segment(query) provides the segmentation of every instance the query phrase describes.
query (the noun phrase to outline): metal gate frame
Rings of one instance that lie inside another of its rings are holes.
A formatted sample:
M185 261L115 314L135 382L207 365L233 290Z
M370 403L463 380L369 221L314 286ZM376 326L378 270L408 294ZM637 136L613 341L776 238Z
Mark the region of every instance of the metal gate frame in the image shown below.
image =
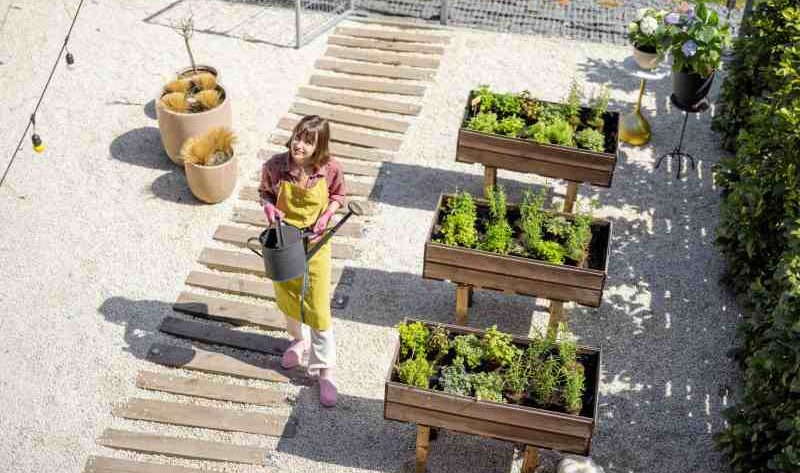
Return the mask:
M318 36L334 26L347 17L354 11L354 0L346 0L346 8L340 13L316 27L307 33L303 33L302 29L303 19L303 0L295 0L295 16L296 38L295 48L298 49L307 44ZM320 0L313 0L307 5L313 5Z

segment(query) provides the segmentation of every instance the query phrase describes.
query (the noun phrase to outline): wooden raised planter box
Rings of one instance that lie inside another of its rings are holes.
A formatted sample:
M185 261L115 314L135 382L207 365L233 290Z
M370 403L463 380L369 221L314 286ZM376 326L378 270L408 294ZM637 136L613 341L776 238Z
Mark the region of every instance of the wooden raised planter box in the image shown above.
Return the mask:
M547 144L540 144L530 140L515 138L470 130L464 127L472 115L471 104L474 95L470 92L463 121L458 137L456 161L464 163L480 163L488 167L535 174L577 182L585 182L604 187L611 187L619 146L619 124L620 116L618 112L607 112L604 117L605 123L603 131L606 141L606 152L597 152L579 148ZM588 113L588 108L582 107L582 113Z
M475 398L452 394L430 389L424 389L402 384L396 376L394 368L399 361L399 339L385 387L384 418L388 419L441 428L539 447L585 455L590 453L592 436L596 422L601 353L599 349L578 346L578 360L584 367L586 377L582 411L579 416L517 404L506 404L488 401L479 401ZM471 334L481 337L485 331L456 325L441 324L454 335ZM531 342L530 338L514 337L512 341L523 349ZM424 321L430 327L438 324Z
M423 277L427 279L446 280L459 284L544 298L560 301L573 301L583 305L599 307L607 276L612 226L610 221L596 218L591 226L592 238L589 247L589 255L582 267L554 264L539 260L435 243L432 239L443 217L442 209L446 208L447 201L454 196L444 193L440 198L424 252ZM513 222L519 218L519 206L507 205L508 221ZM475 199L479 215L488 213L488 202L482 199ZM568 219L574 218L573 214L559 213Z

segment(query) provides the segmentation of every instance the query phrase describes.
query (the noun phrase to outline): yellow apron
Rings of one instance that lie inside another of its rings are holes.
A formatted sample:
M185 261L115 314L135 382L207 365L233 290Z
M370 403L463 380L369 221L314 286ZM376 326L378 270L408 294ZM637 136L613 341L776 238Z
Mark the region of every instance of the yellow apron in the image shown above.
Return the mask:
M330 241L319 250L309 262L308 269L308 285L304 302L304 323L319 331L329 330L331 323L330 298L331 272L331 246ZM313 226L319 217L327 208L329 200L328 187L325 178L321 178L312 188L305 189L286 181L281 182L275 206L285 214L284 221L300 229ZM300 302L303 280L302 276L293 280L274 284L278 308L289 317L300 320Z

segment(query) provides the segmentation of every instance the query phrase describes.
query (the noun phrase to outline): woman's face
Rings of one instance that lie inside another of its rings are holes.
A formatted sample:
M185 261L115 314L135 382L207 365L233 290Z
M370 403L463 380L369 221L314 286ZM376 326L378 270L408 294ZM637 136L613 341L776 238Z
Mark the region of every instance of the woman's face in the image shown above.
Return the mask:
M294 159L299 162L302 162L311 157L315 151L316 145L316 136L312 136L309 132L298 136L293 137L291 144L291 153Z

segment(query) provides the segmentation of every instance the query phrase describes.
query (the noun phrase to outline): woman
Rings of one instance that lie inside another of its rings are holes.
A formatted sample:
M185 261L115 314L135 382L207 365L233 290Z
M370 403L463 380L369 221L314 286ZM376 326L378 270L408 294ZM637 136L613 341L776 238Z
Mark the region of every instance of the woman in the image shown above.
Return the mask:
M289 152L275 155L263 165L259 190L262 204L268 223L273 226L278 218L300 229L314 230L315 235L309 244L315 244L324 232L337 209L345 203L345 185L342 167L329 153L329 124L317 115L305 116L297 125L287 145ZM300 303L303 281L302 277L287 282L274 284L278 308L287 316L287 332L294 338L291 345L283 355L281 365L288 370L299 365L305 352L309 351L308 372L312 375L319 374L320 403L328 408L335 405L337 392L334 377L336 350L330 311L331 251L329 242L308 263L308 285L304 301L303 321L301 321Z

